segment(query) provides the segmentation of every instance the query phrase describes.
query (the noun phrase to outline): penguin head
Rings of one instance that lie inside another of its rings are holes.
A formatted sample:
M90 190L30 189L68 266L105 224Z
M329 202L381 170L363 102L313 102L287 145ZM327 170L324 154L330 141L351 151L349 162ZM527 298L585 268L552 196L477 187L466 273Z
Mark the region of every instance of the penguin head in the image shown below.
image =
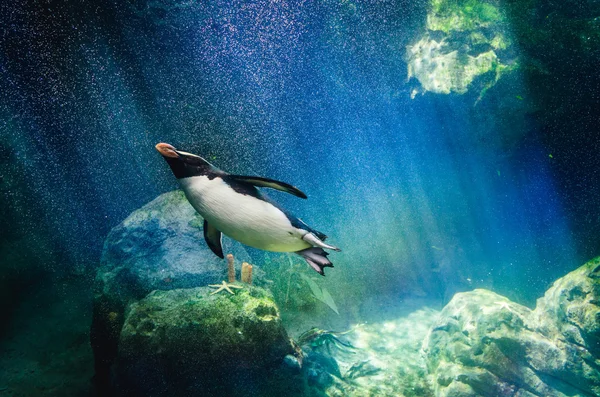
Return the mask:
M164 157L173 158L178 158L179 156L176 149L171 145L166 143L158 143L155 147L158 152Z
M178 179L195 176L208 175L210 176L218 173L218 169L213 166L207 161L201 157L190 153L176 150L172 145L165 143L158 143L155 147L169 165L174 175Z

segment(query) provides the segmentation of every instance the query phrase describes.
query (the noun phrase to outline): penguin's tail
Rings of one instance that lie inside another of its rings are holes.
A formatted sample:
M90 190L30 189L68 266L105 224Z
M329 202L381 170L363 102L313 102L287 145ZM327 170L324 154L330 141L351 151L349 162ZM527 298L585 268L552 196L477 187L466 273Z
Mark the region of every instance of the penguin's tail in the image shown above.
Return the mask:
M332 263L327 259L328 253L319 247L312 247L306 249L295 252L297 254L303 257L310 266L316 271L323 276L325 275L323 269L326 267L334 267Z

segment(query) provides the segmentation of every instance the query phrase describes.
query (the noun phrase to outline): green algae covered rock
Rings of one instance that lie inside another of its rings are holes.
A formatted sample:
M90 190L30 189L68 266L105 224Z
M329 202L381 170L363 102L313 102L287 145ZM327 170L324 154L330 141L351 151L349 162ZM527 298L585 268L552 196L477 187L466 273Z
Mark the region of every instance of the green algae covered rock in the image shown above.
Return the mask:
M415 78L420 85L412 90L412 98L418 93L431 92L441 94L459 93L464 94L478 81L477 89L481 96L499 80L501 76L517 67L518 62L512 51L512 41L509 34L506 18L496 2L475 0L430 0L425 30L413 44L407 48L406 55L408 66L408 79Z
M555 397L600 395L600 259L595 259L558 280L554 284L538 302L535 310L531 310L490 291L478 290L457 294L443 310L423 344L423 352L425 356L430 380L437 396L544 396Z
M129 307L120 337L117 371L118 390L124 395L135 394L148 396L161 395L186 395L194 392L200 395L246 395L250 390L240 390L239 382L257 386L270 377L270 373L282 364L286 355L293 353L293 347L281 323L279 312L270 293L262 288L245 285L233 295L223 291L212 296L209 288L196 288L154 292Z

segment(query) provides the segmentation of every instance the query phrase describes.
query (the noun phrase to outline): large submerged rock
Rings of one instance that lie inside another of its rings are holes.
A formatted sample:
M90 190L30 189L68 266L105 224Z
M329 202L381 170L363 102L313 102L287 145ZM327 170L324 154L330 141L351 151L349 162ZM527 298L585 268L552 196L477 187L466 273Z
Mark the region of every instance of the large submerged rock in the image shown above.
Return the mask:
M163 194L131 214L120 224L112 229L105 241L97 278L98 293L123 306L129 301L140 299L153 290L164 290L202 286L223 280L228 272L225 262L212 253L204 241L203 232L203 219L188 202L182 191L174 191ZM223 251L234 255L238 262L250 260L242 245L229 239L223 239Z
M406 55L408 66L408 79L415 78L420 85L412 91L412 98L418 93L430 92L442 94L458 93L463 94L469 90L476 79L480 81L477 90L482 94L496 83L501 76L516 67L517 61L509 34L509 25L497 2L493 1L465 0L430 0L426 25L426 29L416 42L407 48Z
M120 224L111 230L105 242L100 265L97 274L94 295L94 311L90 337L95 357L97 381L101 384L109 384L110 371L116 357L119 338L127 307L145 297L152 291L199 287L219 283L227 278L227 263L213 254L204 241L203 232L203 220L188 202L182 191L173 191L162 195L131 214ZM229 239L223 239L223 251L234 254L238 275L242 261L248 261L249 257L242 245ZM254 284L264 285L264 274L256 267L253 272Z
M293 353L293 348L280 319L279 312L270 293L263 289L247 285L232 295L225 292L210 296L211 289L205 288L180 289L168 291L155 291L129 307L121 333L117 369L118 390L121 395L163 396L168 395L196 395L243 396L257 394L283 362L286 355Z
M567 341L585 347L596 356L600 358L600 258L596 258L564 277L557 280L544 296L538 300L535 312L540 328L548 334L558 332L563 335Z
M436 396L557 396L600 396L600 324L600 260L596 259L556 281L543 298L539 299L535 310L528 309L490 291L480 290L457 294L443 310L423 344L423 349L432 386Z

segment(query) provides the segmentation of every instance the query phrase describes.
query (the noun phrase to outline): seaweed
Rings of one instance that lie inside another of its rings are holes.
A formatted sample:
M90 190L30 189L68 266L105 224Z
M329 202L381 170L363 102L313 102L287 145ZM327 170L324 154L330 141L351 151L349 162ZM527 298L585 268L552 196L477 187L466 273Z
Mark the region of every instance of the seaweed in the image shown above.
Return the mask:
M328 290L324 287L320 287L313 279L303 274L299 274L302 278L308 285L314 297L318 300L326 304L328 307L339 315L339 312L336 304Z

